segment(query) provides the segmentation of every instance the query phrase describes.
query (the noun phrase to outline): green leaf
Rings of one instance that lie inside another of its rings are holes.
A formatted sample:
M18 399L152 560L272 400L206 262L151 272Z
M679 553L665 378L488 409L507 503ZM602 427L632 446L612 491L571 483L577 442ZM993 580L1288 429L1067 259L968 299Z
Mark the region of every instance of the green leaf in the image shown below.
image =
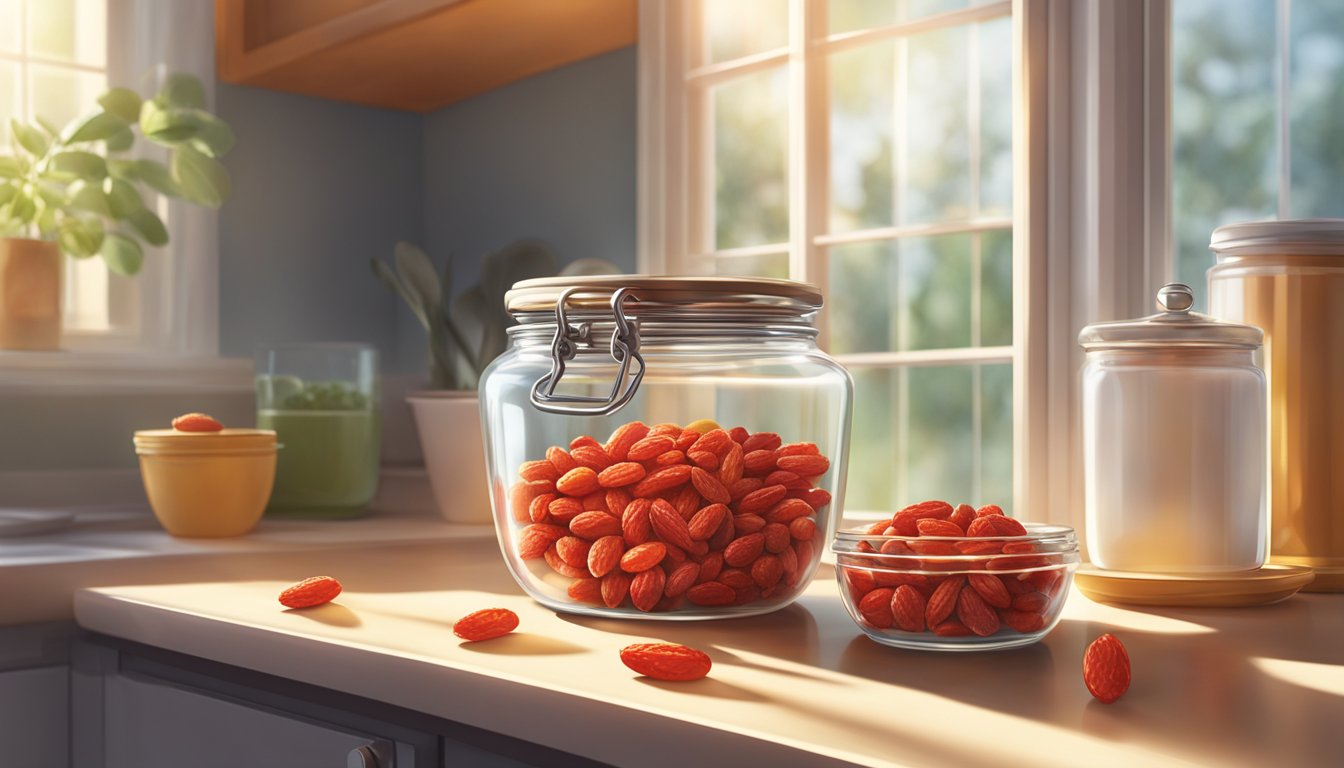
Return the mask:
M0 184L0 206L7 205L15 196L17 192L17 189L14 185L6 183L7 184Z
M199 111L195 117L199 124L198 133L189 143L197 150L211 157L218 158L223 156L231 150L235 141L235 136L231 128L223 121L207 112Z
M170 239L165 226L159 217L151 211L143 208L127 217L129 222L145 241L152 245L159 247L166 245Z
M135 275L141 268L143 261L143 251L138 243L132 239L123 235L115 233L109 233L104 237L99 251L110 270L118 275L129 276Z
M121 179L128 181L135 181L139 180L139 174L137 168L137 164L135 160L108 158L107 163L109 175Z
M71 129L67 129L69 133L65 140L65 144L77 144L105 140L114 136L128 127L128 122L116 115L106 112L99 112L92 115Z
M23 189L17 190L13 197L5 207L0 210L0 219L7 219L20 224L27 224L33 221L37 213L36 205L33 200Z
M117 116L128 123L135 122L139 117L141 109L141 97L134 91L126 88L118 87L109 90L98 98L98 103L106 112Z
M141 180L160 193L173 197L183 197L183 192L175 180L170 169L162 163L151 160L133 160L134 178Z
M109 152L122 152L130 149L134 143L134 134L129 127L112 135L105 140L105 144Z
M107 166L104 158L91 152L72 150L56 153L51 159L48 166L49 171L72 176L88 180L99 180L107 177Z
M442 288L438 274L426 254L419 247L407 242L398 242L394 248L394 262L400 281L417 297L419 310L427 317L434 317L442 300Z
M127 219L137 212L146 209L138 192L132 184L116 178L106 178L102 184L102 189L106 197L112 215L118 219Z
M51 138L55 138L60 134L60 130L52 123L40 116L34 116L33 120L36 125Z
M230 193L230 180L226 169L217 161L189 147L179 146L172 150L170 165L173 180L182 191L182 197L187 200L209 208L219 208Z
M203 85L195 76L183 73L175 73L167 76L163 84L154 99L160 106L202 109L206 106Z
M187 143L198 151L210 157L220 158L231 149L235 139L232 131L226 123L204 110L188 108L163 108L154 102L146 102L140 115L140 127L146 138L164 145L171 146Z
M104 229L101 221L93 217L67 217L58 224L58 242L62 251L75 258L87 258L99 253L104 241Z
M37 158L45 154L50 145L50 139L45 136L38 130L15 119L11 119L11 128L12 134L22 148Z
M23 178L27 170L27 163L18 157L9 155L0 156L0 177L7 178Z
M70 186L69 191L70 196L68 205L71 209L86 211L100 216L111 217L112 213L110 205L106 195L99 184L82 181L76 182Z

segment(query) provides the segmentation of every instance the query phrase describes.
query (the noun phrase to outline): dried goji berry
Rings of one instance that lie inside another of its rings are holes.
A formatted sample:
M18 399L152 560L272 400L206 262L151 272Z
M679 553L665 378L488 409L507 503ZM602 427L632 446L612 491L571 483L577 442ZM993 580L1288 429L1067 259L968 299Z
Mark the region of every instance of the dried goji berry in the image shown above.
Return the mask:
M477 642L497 638L514 631L519 623L519 617L512 610L501 608L489 608L476 611L458 620L453 626L454 635L470 642Z
M627 646L620 651L621 661L628 667L639 674L659 680L683 682L704 678L712 669L712 662L709 656L703 652L684 645L667 643L640 643Z
M279 596L279 602L289 608L302 608L320 605L329 602L342 592L342 584L331 576L318 576L305 579L284 589Z

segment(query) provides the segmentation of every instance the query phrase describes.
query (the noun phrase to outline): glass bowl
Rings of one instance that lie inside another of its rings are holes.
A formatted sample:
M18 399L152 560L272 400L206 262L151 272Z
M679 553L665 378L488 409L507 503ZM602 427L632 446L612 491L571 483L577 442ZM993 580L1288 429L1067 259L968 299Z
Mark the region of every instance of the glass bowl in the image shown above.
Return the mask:
M877 643L909 649L952 651L994 650L1032 644L1050 632L1058 622L1079 557L1074 529L1064 526L1025 523L1026 535L987 537L947 536L908 536L869 534L866 528L840 530L833 541L837 578L845 607L860 629Z

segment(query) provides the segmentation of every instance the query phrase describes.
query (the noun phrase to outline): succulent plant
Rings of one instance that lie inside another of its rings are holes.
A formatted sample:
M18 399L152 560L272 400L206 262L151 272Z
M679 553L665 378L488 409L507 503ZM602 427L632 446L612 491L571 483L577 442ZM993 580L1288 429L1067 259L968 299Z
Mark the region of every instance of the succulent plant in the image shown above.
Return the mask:
M396 244L391 265L378 257L370 260L375 274L401 297L428 332L432 387L445 389L475 390L483 369L506 349L507 328L514 323L505 310L504 295L518 281L557 274L557 260L546 244L535 240L520 240L485 255L481 262L480 281L469 287L453 300L451 260L440 276L422 249L405 241ZM571 263L558 273L564 275L618 274L620 270L614 265L601 259L585 258Z
M158 247L167 243L169 235L162 221L142 200L139 187L146 186L163 194L217 209L229 193L229 177L219 159L233 146L234 136L228 125L207 111L201 82L191 75L176 74L168 76L154 97L147 100L128 88L113 88L98 98L99 109L61 129L38 117L32 124L11 120L12 152L0 155L0 237L36 237L57 242L61 251L75 259L101 255L111 270L122 275L136 274L143 261L142 241ZM143 138L168 149L168 163L126 154L135 146L136 130Z

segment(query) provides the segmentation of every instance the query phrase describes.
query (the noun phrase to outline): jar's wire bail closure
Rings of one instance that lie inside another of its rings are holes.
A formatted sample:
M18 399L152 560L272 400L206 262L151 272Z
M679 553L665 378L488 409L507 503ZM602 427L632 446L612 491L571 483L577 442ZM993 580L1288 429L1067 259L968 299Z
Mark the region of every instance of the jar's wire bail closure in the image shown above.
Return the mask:
M549 413L578 416L607 416L620 410L635 396L645 371L645 363L639 351L640 343L638 323L625 314L625 303L639 301L627 288L620 288L612 293L610 303L615 325L610 344L610 351L619 368L610 392L606 397L556 394L555 390L564 374L567 361L576 357L580 344L592 345L592 323L570 324L566 312L566 304L571 295L583 289L576 286L563 291L556 301L556 330L551 349L552 369L536 381L531 390L531 402L536 408Z

